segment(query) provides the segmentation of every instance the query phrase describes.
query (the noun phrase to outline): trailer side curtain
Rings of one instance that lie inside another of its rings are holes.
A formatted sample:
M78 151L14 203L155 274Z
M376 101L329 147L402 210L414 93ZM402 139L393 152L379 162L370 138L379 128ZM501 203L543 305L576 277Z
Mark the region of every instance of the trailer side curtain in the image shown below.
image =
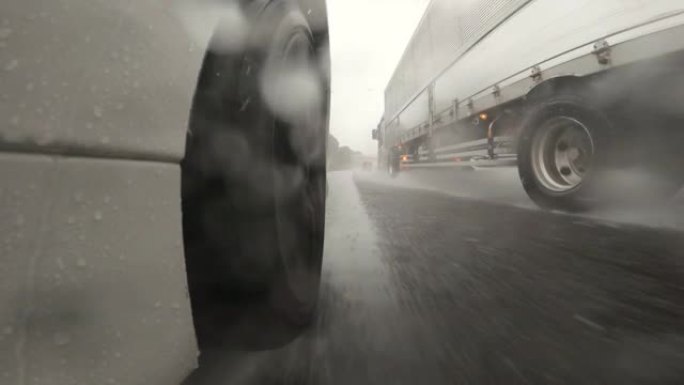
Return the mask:
M385 118L389 120L396 116L415 97L426 88L432 79L456 61L494 28L531 0L432 0L425 14L413 36L385 92Z

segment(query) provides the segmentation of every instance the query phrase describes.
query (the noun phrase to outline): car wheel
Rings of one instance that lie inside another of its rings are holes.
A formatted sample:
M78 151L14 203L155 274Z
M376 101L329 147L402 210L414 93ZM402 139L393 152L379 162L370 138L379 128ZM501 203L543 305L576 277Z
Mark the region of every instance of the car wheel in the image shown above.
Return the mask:
M327 120L329 105L327 79L319 67L310 30L303 14L288 1L272 1L251 17L251 32L246 48L239 53L210 49L206 56L194 102L182 170L182 194L185 250L191 299L200 346L215 335L216 329L226 322L225 303L243 298L263 300L287 322L303 326L312 320L317 300L322 259L325 217Z

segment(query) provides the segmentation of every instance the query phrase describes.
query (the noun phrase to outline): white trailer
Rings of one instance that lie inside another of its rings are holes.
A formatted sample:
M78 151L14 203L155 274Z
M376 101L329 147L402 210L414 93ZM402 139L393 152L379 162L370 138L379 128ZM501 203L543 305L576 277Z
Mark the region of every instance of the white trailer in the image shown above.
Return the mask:
M433 0L428 6L385 92L385 113L374 135L379 141L379 162L395 173L402 168L450 166L455 164L484 165L517 164L525 190L536 203L543 207L573 210L586 208L604 200L600 186L605 179L605 172L616 167L640 166L659 178L653 184L664 196L676 192L684 180L678 166L683 159L676 146L680 141L678 126L683 124L684 70L684 2L680 0Z

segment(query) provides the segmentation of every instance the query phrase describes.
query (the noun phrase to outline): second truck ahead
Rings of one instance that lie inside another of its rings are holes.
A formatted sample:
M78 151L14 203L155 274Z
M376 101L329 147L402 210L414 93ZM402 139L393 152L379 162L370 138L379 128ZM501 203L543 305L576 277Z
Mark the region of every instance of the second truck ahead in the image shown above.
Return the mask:
M373 137L378 140L378 163L394 175L403 168L448 166L458 164L495 166L516 163L525 192L541 207L576 211L589 208L610 199L608 184L613 169L637 168L650 177L649 188L661 198L673 195L684 182L682 143L684 127L684 4L679 0L617 0L560 2L555 0L432 0L428 6L385 92L385 113Z

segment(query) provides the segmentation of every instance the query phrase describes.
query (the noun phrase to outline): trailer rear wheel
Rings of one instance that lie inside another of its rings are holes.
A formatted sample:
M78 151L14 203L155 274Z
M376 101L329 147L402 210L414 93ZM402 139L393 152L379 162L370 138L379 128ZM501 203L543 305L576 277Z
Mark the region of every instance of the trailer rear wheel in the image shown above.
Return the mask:
M392 177L394 177L398 176L400 169L400 160L399 156L391 155L389 155L388 160L388 174Z
M669 201L679 192L684 184L684 174L681 170L684 165L684 155L681 150L681 145L684 141L684 131L680 129L684 123L681 118L669 119L645 113L625 125L632 131L630 147L634 150L629 154L638 161L634 170L641 175L645 175L645 182L632 188L641 193L641 198L650 203L660 203Z
M663 143L659 146L647 150L647 153L640 159L643 159L637 171L646 174L646 185L635 186L641 193L640 199L653 203L660 203L670 201L682 188L684 184L684 175L681 171L684 164L684 157L679 150L673 147L682 143L681 135L666 135L667 139L672 143Z
M600 174L605 168L611 145L611 123L600 111L593 108L576 96L559 96L538 104L531 109L524 123L519 143L519 173L524 189L533 201L542 208L578 211L589 209L600 202Z

